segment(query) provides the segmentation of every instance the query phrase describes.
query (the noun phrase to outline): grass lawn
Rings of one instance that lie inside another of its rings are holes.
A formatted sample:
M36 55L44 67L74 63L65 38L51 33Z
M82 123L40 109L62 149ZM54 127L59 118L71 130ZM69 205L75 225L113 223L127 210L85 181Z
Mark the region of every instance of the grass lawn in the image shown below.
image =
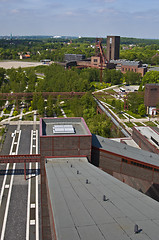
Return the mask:
M19 117L11 119L11 121L19 121Z
M139 122L135 122L136 125L139 126L143 126L143 124Z
M27 121L33 121L33 113L25 115L23 115L22 120Z
M156 124L152 123L154 122L149 121L144 123L147 124L145 125L152 127L156 127Z
M2 136L5 132L5 127L2 127L0 130L0 136Z
M130 122L124 124L128 125L127 126L131 128L134 127L134 124Z

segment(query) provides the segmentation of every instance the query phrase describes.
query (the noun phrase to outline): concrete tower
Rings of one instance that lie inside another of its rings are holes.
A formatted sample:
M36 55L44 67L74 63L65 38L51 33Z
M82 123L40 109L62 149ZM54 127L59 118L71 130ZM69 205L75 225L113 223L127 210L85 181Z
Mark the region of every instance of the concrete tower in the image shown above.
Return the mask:
M119 59L120 42L120 36L107 36L107 47L106 56L108 61L113 60Z

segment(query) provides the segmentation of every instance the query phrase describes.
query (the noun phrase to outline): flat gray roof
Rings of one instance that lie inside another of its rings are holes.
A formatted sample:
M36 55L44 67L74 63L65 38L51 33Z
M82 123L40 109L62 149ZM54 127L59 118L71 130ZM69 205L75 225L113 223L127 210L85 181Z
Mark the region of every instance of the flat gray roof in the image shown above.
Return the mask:
M127 66L136 66L141 65L141 62L139 61L131 61L123 59L120 59L116 60L110 60L110 62L118 64L121 64Z
M115 141L121 143L121 142L126 144L127 145L140 149L140 148L132 138L113 138L109 140Z
M40 120L40 136L53 136L78 135L91 135L91 134L83 118L44 118ZM67 126L70 125L73 127L74 131L69 133L67 131L59 132L59 133L55 131L53 133L53 129L56 125L56 127L61 126L64 128L64 126Z
M155 129L154 127L154 129L150 127L143 127L145 126L141 127L143 126L137 127L137 126L133 128L137 129L140 133L141 134L151 143L151 144L155 146L155 148L159 149L159 144L158 146L159 142L159 132L156 127ZM157 141L158 144L156 144ZM156 139L156 142L155 141Z
M92 145L95 147L100 148L109 152L110 152L133 159L139 161L159 167L159 155L154 153L150 152L127 145L122 143L116 142L107 138L102 137L97 135L92 134Z
M47 163L45 164L51 203L53 212L57 237L58 240L116 240L114 239L121 240L146 240L150 239L154 240L158 239L159 233L159 203L147 196L123 183L87 162L87 160L82 158L66 159L48 159ZM142 231L136 235L134 232L134 227L136 223ZM103 195L106 195L106 201L103 201ZM88 178L88 184L85 182ZM80 174L76 174L78 170Z

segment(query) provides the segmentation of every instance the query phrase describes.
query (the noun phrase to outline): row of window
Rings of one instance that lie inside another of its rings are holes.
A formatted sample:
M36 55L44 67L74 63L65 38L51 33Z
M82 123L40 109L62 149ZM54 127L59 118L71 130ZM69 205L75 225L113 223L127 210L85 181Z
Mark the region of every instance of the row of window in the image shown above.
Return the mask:
M142 164L132 161L128 162L128 160L127 160L123 158L122 157L122 162L129 163L133 165L147 169L152 170L159 172L159 169L155 168Z
M122 71L132 71L136 72L138 70L134 69L126 68L122 68Z

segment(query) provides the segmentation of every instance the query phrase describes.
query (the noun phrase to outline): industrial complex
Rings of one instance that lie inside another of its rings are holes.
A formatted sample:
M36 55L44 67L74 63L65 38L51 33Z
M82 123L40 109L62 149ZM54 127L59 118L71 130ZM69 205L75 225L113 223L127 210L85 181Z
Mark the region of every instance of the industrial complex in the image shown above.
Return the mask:
M134 126L131 133L114 118L114 122L121 132L123 137L116 139L109 139L91 133L83 117L45 117L36 122L36 111L32 122L22 122L21 118L16 122L7 122L6 138L3 145L0 157L1 168L0 173L0 240L15 240L19 239L36 240L130 240L154 240L158 239L159 233L159 127ZM80 68L93 67L102 70L106 68L115 68L123 72L132 71L144 75L148 68L140 62L120 60L120 36L108 36L106 54L101 39L96 39L96 55L87 60L83 54L65 54L65 67L75 66ZM155 115L157 111L159 84L147 84L145 88L145 104L148 114ZM19 97L30 96L34 93L23 93L1 94L2 99L14 99ZM67 98L71 96L83 96L84 92L56 93L45 92L40 94L45 96L61 94ZM106 111L104 105L94 96L94 100L98 103L97 112L102 113ZM133 93L137 88L133 88Z
M21 125L21 130L15 130L13 149L17 147L17 140L21 149L21 143L20 138L25 139L25 148L27 149L28 142L25 131L33 128L31 136L33 149L30 155L24 150L22 156L21 151L13 154L0 156L0 163L14 163L24 164L24 173L27 177L34 169L31 182L37 177L39 173L35 167L30 168L28 163L36 164L40 164L41 181L39 187L41 194L39 207L40 215L39 226L41 226L39 231L40 239L50 240L53 239L67 240L82 239L108 239L112 240L117 239L156 239L159 233L159 213L158 193L157 186L159 182L158 143L159 141L159 133L156 129L150 128L134 128L133 138L138 140L137 133L141 135L138 149L125 144L129 137L124 138L119 142L91 134L83 118L42 118L40 121L40 126L32 126L25 128ZM30 201L32 207L30 211L30 217L34 217L34 198L32 197ZM32 233L37 220L30 220L30 227L28 227ZM150 149L149 145L153 146L157 150ZM141 139L146 136L147 141ZM27 239L38 239L36 237ZM146 196L144 193L152 197Z
M107 36L106 51L106 53L102 45L102 39L97 37L95 46L96 50L96 55L91 57L90 59L85 59L85 56L81 54L65 54L65 66L67 67L76 66L79 68L86 68L88 67L101 69L101 71L106 68L119 70L123 73L128 72L126 71L131 71L142 74L140 76L144 76L147 71L147 66L138 61L129 61L122 59L120 59L120 36Z
M90 134L89 130L82 118L67 118L68 119L41 119L40 128L41 173L42 213L42 219L43 239L114 239L118 236L121 239L130 239L134 235L135 239L134 225L139 225L140 239L145 239L145 235L152 239L151 233L146 228L148 221L154 228L158 227L154 223L147 211L154 200L149 198L127 186L123 182L127 182L128 177L134 184L136 181L131 179L139 179L143 186L139 190L144 192L145 182L149 183L149 188L154 188L153 184L159 184L159 171L158 154L139 149L98 136ZM159 140L159 134L151 128L151 134L153 138ZM48 238L48 232L49 226L51 238ZM115 180L111 175L122 181ZM149 202L147 207L144 199ZM104 172L98 169L101 168ZM155 143L150 144L155 145Z

